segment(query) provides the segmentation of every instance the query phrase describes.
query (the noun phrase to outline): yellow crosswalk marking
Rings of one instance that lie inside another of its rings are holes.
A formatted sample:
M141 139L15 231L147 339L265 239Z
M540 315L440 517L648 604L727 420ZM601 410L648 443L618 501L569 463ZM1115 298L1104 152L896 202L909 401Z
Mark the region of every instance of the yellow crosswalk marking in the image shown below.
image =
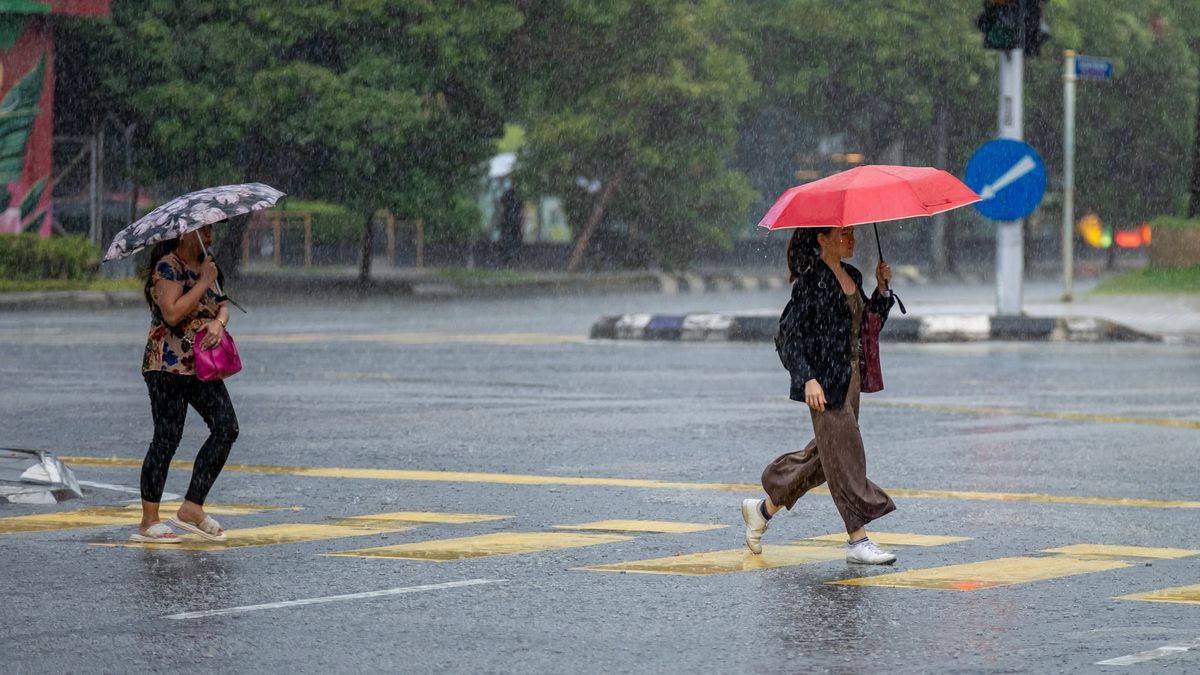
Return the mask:
M553 528L575 530L591 530L633 532L666 533L691 533L726 528L728 525L689 523L649 520L624 520L616 519L569 525L554 525Z
M1191 556L1200 555L1200 550L1193 550L1173 548L1158 548L1133 546L1082 544L1076 544L1043 550L1048 553L1057 553L1079 557L1145 558L1160 559L1177 559Z
M329 556L394 558L443 562L463 559L539 552L582 547L614 542L631 541L632 537L619 535L560 533L498 533L469 537L420 542L324 554Z
M338 538L365 536L375 534L403 532L424 524L460 524L502 520L510 516L440 512L415 512L408 511L361 515L343 519L331 524L316 524L308 523L271 525L258 527L227 530L228 539L224 542L212 542L190 534L182 534L180 544L157 544L127 541L113 542L93 542L101 546L175 549L188 550L222 550L226 549L290 544Z
M1129 562L1111 559L1093 559L1062 556L1035 557L1030 556L1015 556L979 562L923 569L844 580L828 583L845 585L969 591L1040 581L1075 575L1126 568L1133 565Z
M227 530L228 539L223 542L208 541L191 534L183 534L179 544L159 544L128 541L114 542L94 542L96 546L141 548L152 548L176 550L220 550L299 543L339 538L355 537L407 531L415 528L409 525L378 526L374 527L315 524L280 524L259 527Z
M1148 592L1126 595L1118 597L1119 600L1130 600L1185 604L1200 604L1200 584L1162 589Z
M683 555L636 561L580 567L579 570L696 576L752 571L844 559L845 553L839 548L819 546L764 545L762 554L754 555L744 548Z
M971 537L929 535L905 533L895 533L872 531L869 536L875 543L887 546L903 546L930 547L965 541L969 541ZM817 536L798 541L797 543L826 542L842 545L847 543L847 535L843 533Z
M138 524L141 517L140 504L132 504L126 507L113 506L91 507L76 510L0 518L0 535L7 534ZM301 507L285 507L247 504L226 504L212 503L205 506L207 512L213 515L243 515L283 509L300 510ZM163 502L159 508L164 517L175 512L177 503Z

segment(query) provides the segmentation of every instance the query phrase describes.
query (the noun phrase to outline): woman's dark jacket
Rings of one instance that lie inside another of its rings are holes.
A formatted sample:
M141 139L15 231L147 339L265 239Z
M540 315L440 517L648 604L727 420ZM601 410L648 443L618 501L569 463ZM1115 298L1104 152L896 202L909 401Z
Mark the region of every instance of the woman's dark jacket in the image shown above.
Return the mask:
M846 296L832 269L820 259L801 272L793 284L790 307L781 319L781 331L784 336L780 357L791 376L790 399L804 402L805 382L815 378L825 391L827 407L838 408L844 405L852 375L851 363L852 347L850 338L852 317ZM885 323L894 299L881 294L877 288L869 300L862 289L862 275L856 267L843 262L842 267L849 274L866 305L866 312L878 314Z

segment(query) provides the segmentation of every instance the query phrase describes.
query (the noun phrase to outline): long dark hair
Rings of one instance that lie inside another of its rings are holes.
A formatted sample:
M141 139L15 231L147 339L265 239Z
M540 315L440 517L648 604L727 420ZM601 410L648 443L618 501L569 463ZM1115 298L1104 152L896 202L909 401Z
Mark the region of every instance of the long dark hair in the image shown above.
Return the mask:
M787 262L790 282L794 282L803 272L810 268L820 258L820 247L817 237L822 234L827 235L835 228L829 227L822 227L818 228L796 228L788 243L787 252Z
M180 241L177 237L157 243L152 249L148 265L145 271L144 294L146 300L152 309L154 306L152 295L154 270L163 257L175 251Z

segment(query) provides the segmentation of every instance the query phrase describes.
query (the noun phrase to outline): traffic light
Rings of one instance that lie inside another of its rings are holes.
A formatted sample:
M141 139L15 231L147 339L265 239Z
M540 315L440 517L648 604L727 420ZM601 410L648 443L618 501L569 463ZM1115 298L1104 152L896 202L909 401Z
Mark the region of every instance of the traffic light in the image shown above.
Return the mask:
M983 0L983 13L977 18L977 24L984 37L984 47L990 49L1009 50L1021 47L1024 30L1021 0Z
M1050 38L1051 34L1042 18L1042 10L1043 0L1021 0L1024 11L1024 53L1031 56L1040 56L1041 45Z
M977 25L984 37L984 46L989 49L1008 50L1022 48L1026 54L1033 56L1039 55L1041 46L1051 35L1042 18L1042 8L1044 0L983 0L983 11L977 19Z

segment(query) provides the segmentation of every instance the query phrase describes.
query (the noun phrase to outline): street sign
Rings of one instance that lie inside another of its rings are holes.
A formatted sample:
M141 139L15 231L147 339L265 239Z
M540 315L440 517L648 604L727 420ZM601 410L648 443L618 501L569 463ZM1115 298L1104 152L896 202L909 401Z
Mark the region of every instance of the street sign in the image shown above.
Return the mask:
M983 145L974 153L967 165L964 182L984 199L973 204L979 212L990 219L1001 221L1010 221L1020 219L1032 212L1040 202L1045 191L1046 175L1045 167L1036 151L1029 145L1013 139L996 139Z
M1112 79L1114 70L1113 62L1107 58L1084 56L1078 55L1074 57L1075 63L1075 76L1080 79L1103 81L1109 81Z

